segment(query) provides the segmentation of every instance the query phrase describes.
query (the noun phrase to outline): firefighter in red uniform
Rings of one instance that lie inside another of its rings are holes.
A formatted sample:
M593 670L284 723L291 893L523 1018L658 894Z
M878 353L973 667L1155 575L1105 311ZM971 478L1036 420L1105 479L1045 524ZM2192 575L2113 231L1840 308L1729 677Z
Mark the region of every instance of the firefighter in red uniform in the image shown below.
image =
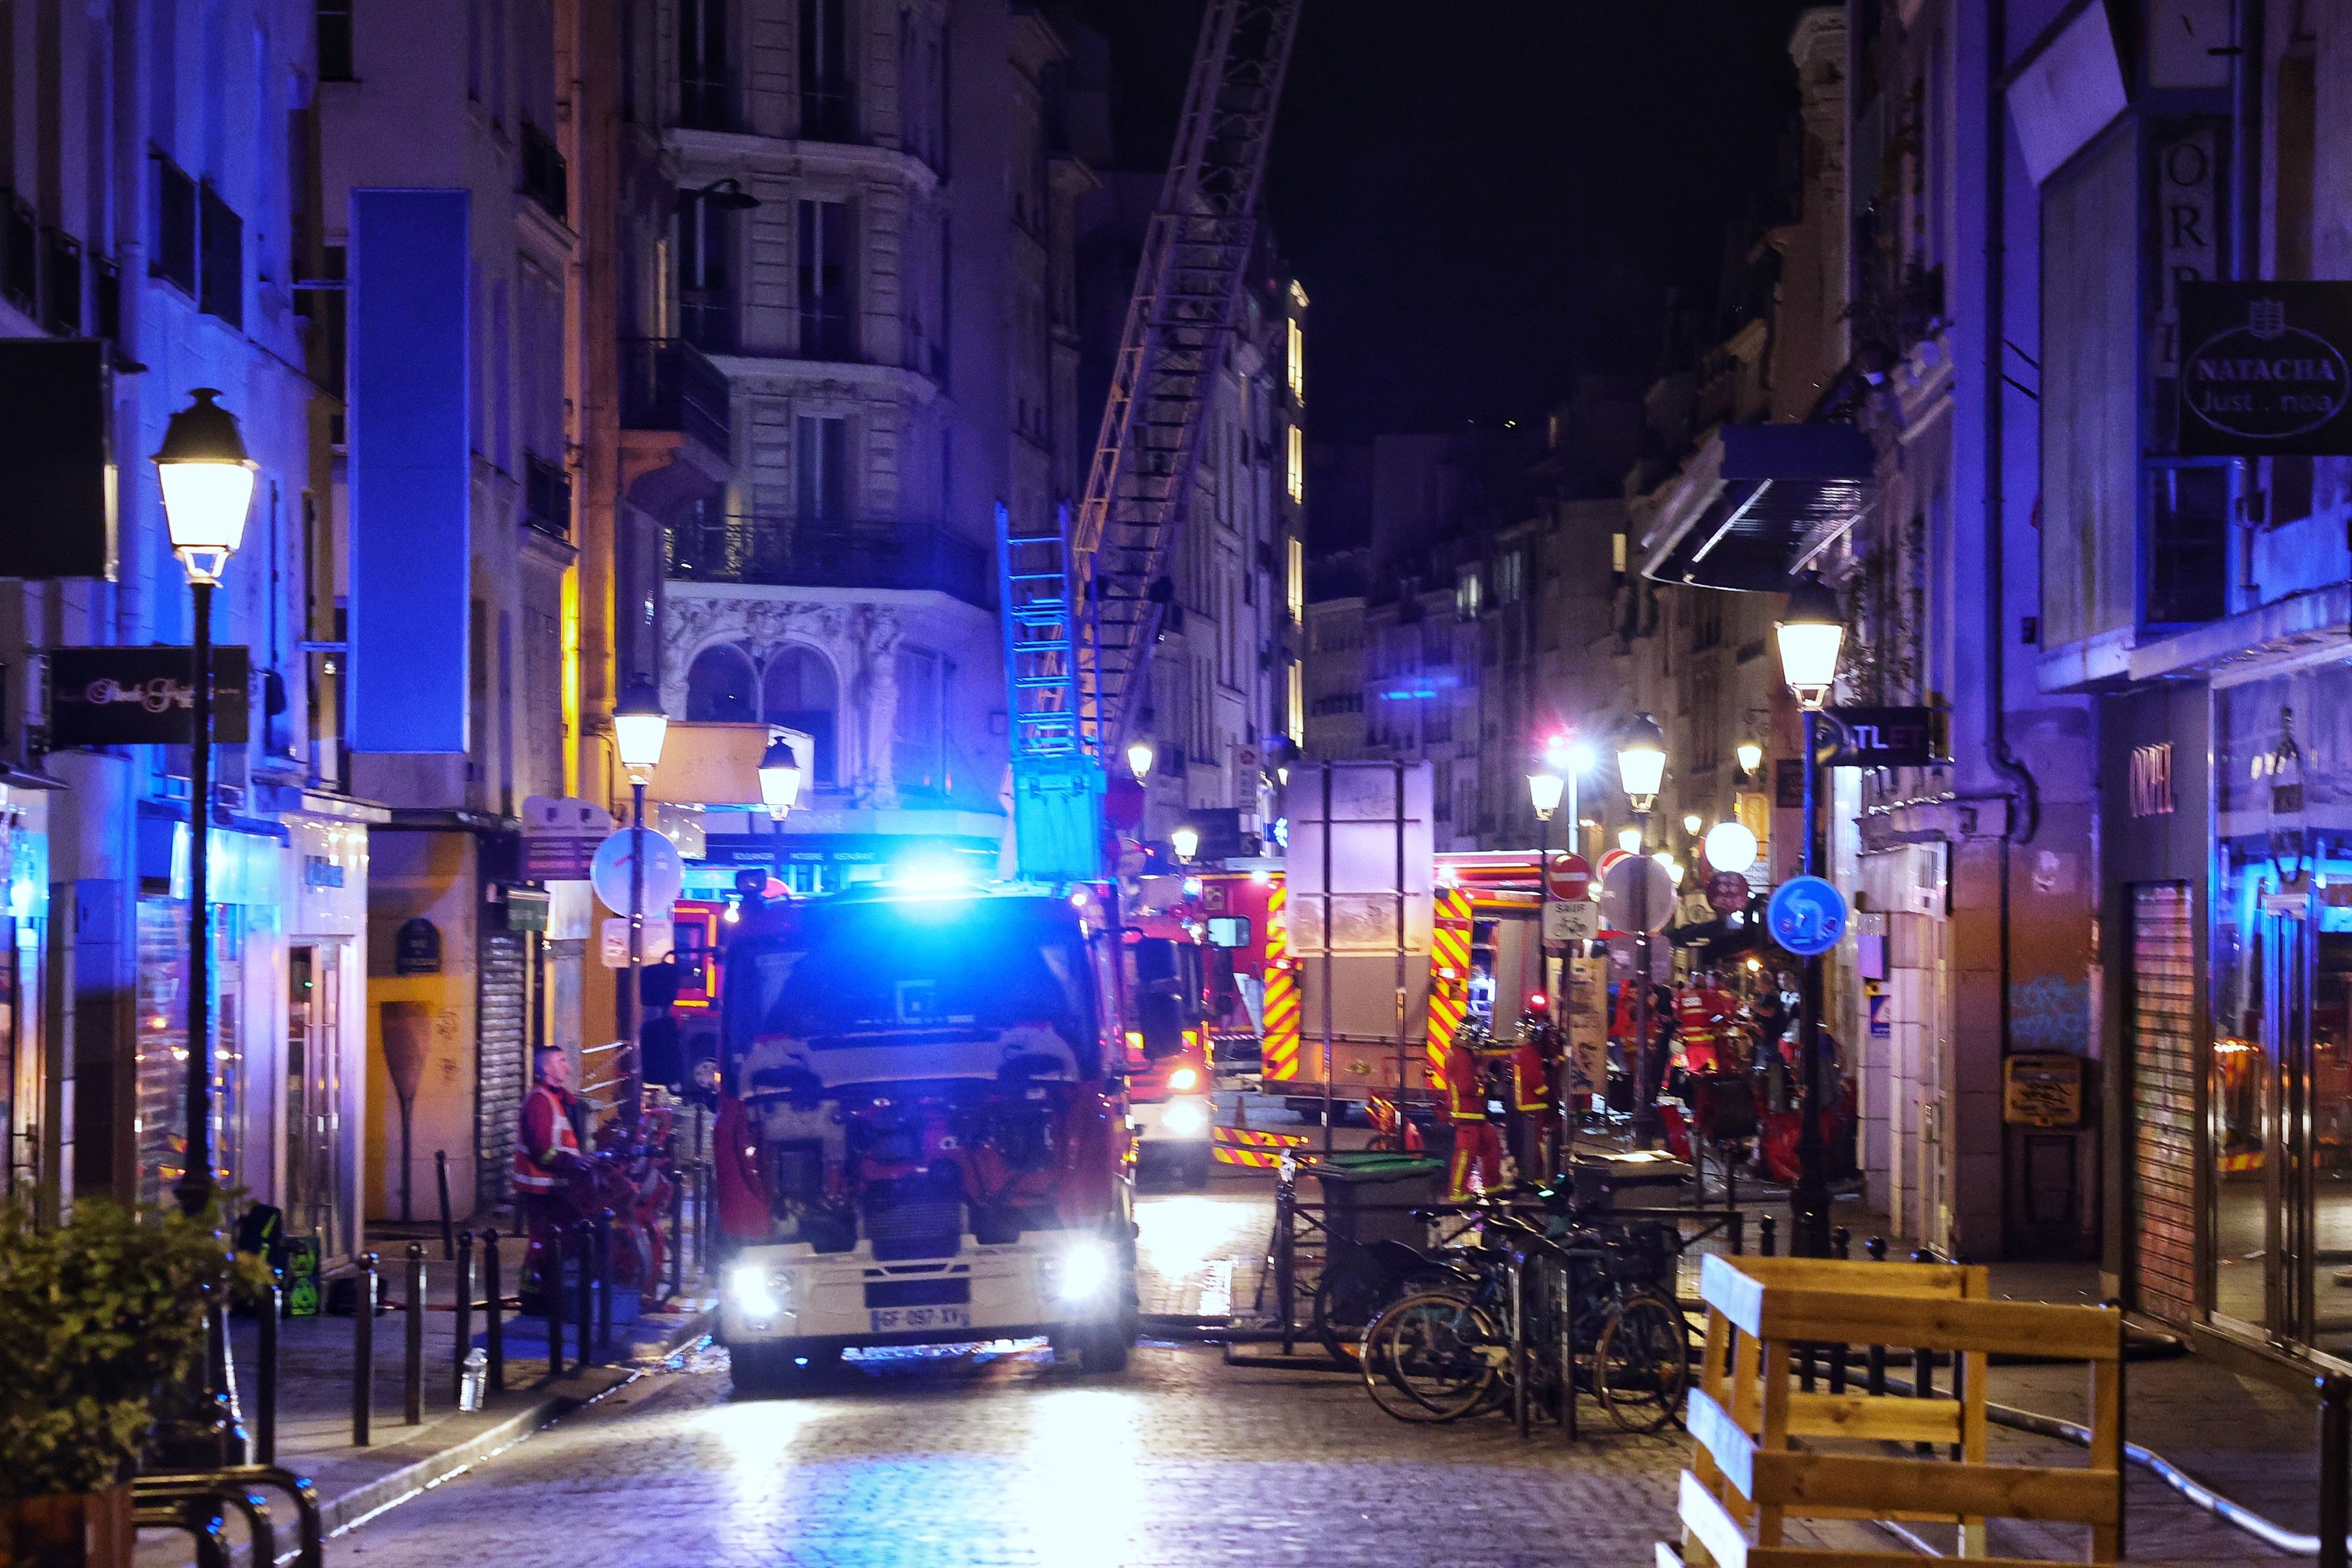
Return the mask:
M1471 1197L1470 1176L1475 1166L1482 1190L1491 1195L1501 1186L1503 1148L1498 1131L1489 1121L1484 1069L1478 1054L1471 1046L1469 1030L1458 1030L1447 1051L1445 1065L1446 1108L1454 1135L1449 1183L1448 1201L1462 1202Z
M534 1085L523 1103L512 1177L520 1220L526 1234L535 1239L562 1224L566 1217L561 1197L564 1186L592 1163L581 1149L574 1120L578 1101L569 1091L570 1061L561 1048L544 1047L534 1053Z
M1556 1038L1547 997L1541 992L1531 994L1511 1056L1510 1143L1522 1179L1538 1179L1549 1166L1545 1158L1546 1134L1550 1125L1551 1086L1549 1078L1550 1060L1556 1053Z

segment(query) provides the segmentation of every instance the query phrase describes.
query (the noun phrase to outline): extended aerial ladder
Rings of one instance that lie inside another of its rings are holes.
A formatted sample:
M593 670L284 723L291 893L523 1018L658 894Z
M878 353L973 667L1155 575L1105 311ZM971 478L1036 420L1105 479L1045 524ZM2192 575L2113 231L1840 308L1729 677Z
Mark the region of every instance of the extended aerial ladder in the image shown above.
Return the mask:
M1191 505L1202 433L1256 232L1255 211L1273 123L1303 0L1208 0L1168 174L1149 225L1095 452L1074 527L1059 538L1000 530L1016 830L1025 875L1080 875L1066 857L1076 848L1065 813L1092 815L1106 760L1118 755L1137 712L1160 622L1174 591L1167 574L1171 549ZM1057 621L1051 610L1056 597L1068 612Z

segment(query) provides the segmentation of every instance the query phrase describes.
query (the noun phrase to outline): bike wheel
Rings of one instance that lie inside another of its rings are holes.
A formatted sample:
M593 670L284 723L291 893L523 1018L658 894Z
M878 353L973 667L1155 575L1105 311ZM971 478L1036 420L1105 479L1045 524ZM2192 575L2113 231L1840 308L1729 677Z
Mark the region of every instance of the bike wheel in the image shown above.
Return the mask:
M1430 1292L1408 1296L1388 1308L1365 1333L1361 1352L1363 1375L1371 1399L1388 1415L1408 1422L1446 1421L1472 1411L1499 1382L1508 1345L1486 1313L1456 1293Z
M1612 1422L1626 1432L1656 1432L1680 1413L1689 1377L1690 1351L1686 1323L1674 1304L1657 1296L1643 1293L1630 1296L1610 1312L1594 1349L1593 1379L1600 1400Z

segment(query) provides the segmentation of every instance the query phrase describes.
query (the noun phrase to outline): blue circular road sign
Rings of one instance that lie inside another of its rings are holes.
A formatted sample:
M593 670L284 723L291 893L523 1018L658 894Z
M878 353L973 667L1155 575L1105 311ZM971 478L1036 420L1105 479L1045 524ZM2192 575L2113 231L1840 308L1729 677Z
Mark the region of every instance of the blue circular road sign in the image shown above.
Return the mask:
M1770 896L1765 917L1768 932L1781 947L1797 956L1810 957L1827 952L1839 942L1848 925L1848 905L1843 894L1831 882L1818 876L1803 875L1781 883Z

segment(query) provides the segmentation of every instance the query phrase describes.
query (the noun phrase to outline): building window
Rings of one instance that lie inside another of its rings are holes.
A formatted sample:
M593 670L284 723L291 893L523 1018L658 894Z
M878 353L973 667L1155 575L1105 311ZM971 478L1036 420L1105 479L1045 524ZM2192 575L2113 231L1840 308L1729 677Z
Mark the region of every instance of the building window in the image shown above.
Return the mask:
M353 18L353 0L317 0L314 12L317 75L321 81L356 81Z
M1303 429L1296 424L1286 426L1286 491L1293 503L1303 503L1305 482L1305 464Z
M1478 572L1475 569L1465 573L1457 582L1456 596L1456 608L1459 618L1465 621L1475 621L1481 611L1482 580Z
M795 423L795 490L798 517L804 521L839 522L849 517L848 486L847 419L837 416L800 416Z
M837 141L850 139L852 128L847 16L847 0L801 0L799 68L801 97L801 134L803 139Z
M736 312L732 288L733 212L694 191L680 192L677 261L681 335L697 348L709 352L730 353L736 349Z
M1291 537L1286 541L1286 601L1290 620L1296 625L1303 621L1305 592L1304 543L1302 538Z
M1286 668L1284 732L1295 745L1303 741L1304 724L1303 664L1293 662Z
M1304 338L1301 323L1294 317L1288 319L1286 324L1286 366L1288 389L1294 401L1303 406L1303 353Z
M680 121L686 128L719 131L733 130L731 76L728 56L727 0L681 0L679 16Z
M798 272L800 350L805 359L845 361L855 358L854 319L851 310L851 272L852 239L849 204L839 202L803 200L798 203Z
M897 712L894 728L893 766L896 780L902 789L933 791L944 789L942 706L942 664L940 654L924 650L901 646L896 655Z
M1512 550L1502 555L1496 562L1496 601L1503 604L1515 603L1521 598L1524 588L1525 559L1522 552Z
M761 720L768 725L801 732L809 736L813 756L805 759L812 783L832 785L837 781L836 738L837 693L833 671L813 648L787 646L768 663L762 685Z
M234 327L242 327L244 297L242 266L242 221L207 180L200 188L201 275L198 294L201 310Z
M197 186L193 178L171 161L157 156L157 217L153 272L194 298L197 290L198 257Z
M688 722L757 723L759 716L755 695L755 674L750 659L740 649L729 645L711 646L698 653L688 669L685 716Z

